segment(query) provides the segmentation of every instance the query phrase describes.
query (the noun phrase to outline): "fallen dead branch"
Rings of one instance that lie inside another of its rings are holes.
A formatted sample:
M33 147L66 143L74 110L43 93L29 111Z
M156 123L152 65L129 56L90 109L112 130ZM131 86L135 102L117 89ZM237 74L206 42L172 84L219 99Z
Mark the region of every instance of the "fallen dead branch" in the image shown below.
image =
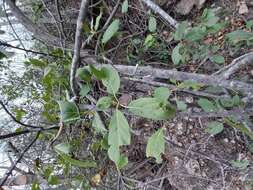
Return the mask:
M220 76L225 79L229 79L231 75L235 73L241 68L247 65L252 64L253 64L253 52L252 52L245 54L235 59L228 65L224 67L218 71L213 74L213 75Z
M156 13L158 14L170 24L173 28L177 28L178 23L175 19L170 16L162 9L156 4L152 1L150 0L142 0L143 4L144 3L151 9Z
M129 76L146 77L151 77L154 79L169 79L183 81L188 81L188 80L206 85L217 86L233 90L240 91L248 97L251 98L253 97L253 85L235 80L228 80L221 78L223 77L216 76L212 76L201 74L191 73L172 70L168 70L155 68L146 66L142 66L137 68L134 66L118 65L114 65L114 66L121 74Z

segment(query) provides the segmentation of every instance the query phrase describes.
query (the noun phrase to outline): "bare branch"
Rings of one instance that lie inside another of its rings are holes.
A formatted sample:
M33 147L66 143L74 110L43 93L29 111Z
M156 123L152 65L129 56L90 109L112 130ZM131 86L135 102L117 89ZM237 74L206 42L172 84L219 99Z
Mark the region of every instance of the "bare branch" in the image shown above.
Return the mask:
M87 8L89 3L89 0L82 0L80 9L77 21L77 24L75 36L74 55L72 60L70 78L70 83L72 92L76 98L77 94L78 95L75 79L76 71L77 70L80 57L80 51L82 44L82 35L83 23L87 12Z
M13 120L17 123L25 127L31 128L35 128L40 130L44 129L41 127L32 125L26 124L16 119L17 118L13 115L12 114L6 107L2 101L0 99L0 104L8 115L13 119L11 120Z
M229 79L231 75L238 71L241 68L249 64L252 64L253 62L253 52L252 52L245 54L233 60L230 64L225 67L224 67L218 71L213 74L217 76L218 75L224 78L225 79Z
M170 79L174 80L185 81L189 80L194 82L203 84L208 85L217 86L233 90L241 91L243 93L248 97L251 98L253 97L253 85L235 80L225 80L224 78L217 76L212 76L201 74L192 73L184 72L173 70L169 70L161 69L145 66L139 67L137 68L134 66L118 65L114 65L115 68L121 73L125 75L132 76L134 75L140 77L145 77L149 76L155 79Z
M16 167L16 166L21 160L25 154L37 140L40 134L40 131L39 131L36 136L30 143L23 151L20 155L19 157L11 167L8 172L5 173L5 177L2 180L0 184L0 187L2 187L8 179L12 172Z
M151 9L156 13L157 13L170 24L173 28L177 28L178 23L175 19L170 16L162 9L156 4L153 1L149 0L142 0L142 2L143 2Z

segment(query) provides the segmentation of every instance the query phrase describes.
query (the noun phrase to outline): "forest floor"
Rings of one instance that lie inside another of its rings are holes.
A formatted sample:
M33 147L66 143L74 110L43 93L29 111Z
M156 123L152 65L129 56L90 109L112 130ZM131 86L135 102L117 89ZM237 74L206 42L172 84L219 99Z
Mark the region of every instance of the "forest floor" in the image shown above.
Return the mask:
M232 127L221 118L217 117L194 117L189 116L177 117L168 121L156 121L132 117L128 117L133 133L131 145L124 147L122 152L128 157L129 163L122 172L125 176L122 183L134 185L137 189L199 190L214 190L218 189L239 190L248 190L253 189L253 160L251 142L247 135ZM226 26L217 32L208 34L202 39L200 44L194 42L192 48L200 52L207 46L219 46L218 50L219 60L199 56L197 52L192 53L185 63L173 64L172 56L173 50L179 42L173 40L174 31L158 14L154 14L143 4L136 0L128 0L129 6L127 14L123 14L120 7L113 18L121 18L121 32L107 44L103 48L98 42L98 36L85 36L91 38L90 43L85 43L84 48L90 49L94 54L108 58L115 64L150 66L166 69L175 69L179 71L211 75L230 63L236 58L251 51L251 45L243 44L238 47L232 47L226 43L228 33L239 30L251 31L251 19L253 19L253 6L251 0L245 1L227 0L215 1L209 0L198 6L194 5L190 10L192 1L182 1L185 7L178 8L178 0L156 1L169 15L179 22L187 20L191 26L199 26L204 9L214 9L219 16L219 20L226 22ZM202 109L196 105L200 97L214 101L224 94L213 89L206 90L206 94L213 90L215 91L211 98L194 93L190 93L174 90L170 99L175 105L177 101L185 102L183 110L199 113ZM145 151L147 140L161 126L165 131L166 148L163 155L161 164L157 164L154 159L147 158ZM127 96L131 98L151 95L155 87L141 82L124 81L120 91L122 97ZM233 78L249 83L253 83L253 65L241 69L233 75ZM224 122L224 127L223 131L214 135L207 132L206 127L210 121ZM116 1L105 1L107 8L101 19L101 27L105 23L107 18L113 10ZM148 28L150 15L155 16L157 23L156 32L150 32ZM75 1L66 1L69 10L79 10L79 4ZM65 29L74 42L74 31L72 25L66 24ZM90 17L96 18L100 12L99 6L93 6ZM93 90L93 95L96 99L106 94L103 90L97 91ZM191 85L185 88L194 92L202 87ZM145 42L147 35L151 34L156 37L149 42ZM180 89L180 82L168 82ZM95 84L93 88L100 90L99 84ZM113 164L104 166L109 171ZM199 57L194 60L194 56Z

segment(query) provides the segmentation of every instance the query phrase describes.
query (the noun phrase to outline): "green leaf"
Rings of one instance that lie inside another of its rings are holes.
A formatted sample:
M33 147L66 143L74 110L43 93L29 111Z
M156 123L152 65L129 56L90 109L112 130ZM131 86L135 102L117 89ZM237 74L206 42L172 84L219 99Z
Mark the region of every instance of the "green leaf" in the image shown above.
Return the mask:
M116 146L118 147L124 145L129 145L130 143L131 136L130 133L129 125L124 115L118 110L116 110L111 118L110 124L109 125L109 129L108 144L111 146Z
M101 79L106 78L106 73L101 70L97 69L92 65L89 65L90 70L93 75L95 75L95 77L99 80L103 80Z
M99 133L105 134L106 130L107 131L98 113L96 111L92 122L92 126L98 134Z
M126 164L127 163L127 159L124 156L120 155L120 151L119 147L123 145L129 145L131 140L129 125L126 119L122 113L118 110L116 110L113 115L110 122L109 127L108 143L110 146L110 148L108 150L108 155L111 160L114 161L117 167L120 168Z
M57 144L54 148L55 150L62 153L69 154L70 152L71 147L69 143L59 143L61 144Z
M156 120L164 120L172 118L175 114L175 110L169 103L163 104L165 103L161 103L161 101L156 98L152 98L146 97L147 98L142 98L132 101L129 105L129 111L138 116Z
M127 13L128 11L128 0L124 0L123 5L122 3L122 8L121 12L123 13Z
M72 158L67 154L63 154L65 153L58 152L58 153L64 160L66 162L74 166L86 168L93 168L97 167L97 166L96 162L92 161L93 160L88 160L84 161L78 160Z
M102 43L105 44L114 36L119 29L120 21L121 20L117 19L113 21L109 26L105 32L102 39Z
M212 112L217 111L218 108L210 101L208 99L200 98L198 101L198 105L206 112Z
M206 34L206 29L203 27L204 28L200 27L193 27L185 36L186 39L192 42L200 40L204 38Z
M235 44L236 44L242 41L246 41L251 38L253 37L253 33L251 32L247 32L243 30L238 30L234 31L230 33L226 34L226 38L230 43Z
M17 108L16 107L13 111L15 112L16 118L19 122L25 114L26 116L27 112L25 110Z
M7 56L3 53L0 51L0 60L4 58L7 58Z
M150 34L145 38L144 45L147 49L148 48L152 47L155 43L156 41L155 37L151 34Z
M176 100L177 108L182 111L185 111L187 108L187 104L186 104L182 101Z
M201 19L202 19L202 23L206 26L210 27L214 25L219 21L219 17L216 16L214 10L212 9L205 9L203 12Z
M99 111L102 111L107 109L110 108L111 104L112 106L113 101L111 97L105 96L106 97L101 97L97 102L96 106Z
M41 190L38 182L34 180L32 184L31 190Z
M250 162L247 160L234 160L229 162L233 165L232 166L242 170L247 168L249 166Z
M154 92L154 95L153 96L162 102L165 102L166 103L168 99L171 94L171 92L168 88L162 87L158 87L160 88L156 88Z
M207 129L206 127L205 132L210 133L208 134L214 135L218 134L222 132L224 128L223 125L224 124L216 121L212 121L214 122L211 122L207 124Z
M223 56L217 54L210 57L210 59L211 61L218 64L222 64L225 63L225 60Z
M115 69L111 66L108 65L108 66L102 68L101 71L105 73L106 77L102 79L102 81L103 85L107 88L107 92L110 94L111 94L115 95L118 91L120 86L120 78L118 73L116 69Z
M174 35L173 36L174 40L178 41L183 39L187 30L188 24L186 21L183 21L183 22L179 24Z
M82 84L80 88L80 97L83 98L87 95L90 91L91 90L90 85L86 84Z
M155 157L157 163L162 163L161 154L165 152L165 141L164 136L163 129L161 128L152 135L148 140L147 146L146 149L146 156L149 157Z
M47 66L47 63L38 59L34 59L33 58L29 59L29 61L26 61L25 64L30 65L37 67L43 68Z
M149 19L148 24L148 28L150 32L155 32L156 30L157 25L156 18L152 16L150 16Z
M177 65L181 63L185 63L186 59L185 55L183 55L185 54L181 52L184 48L183 44L180 43L173 49L172 54L172 60L175 65Z
M96 17L95 28L94 26L95 31L97 31L99 27L100 21L102 17L103 11L102 13L102 9L100 9L100 14Z
M79 111L75 103L71 102L63 101L58 101L59 107L60 107L61 117L61 121L66 122L68 122L80 119L80 116Z
M90 82L91 80L92 75L91 74L88 69L84 68L79 68L76 73L76 77L77 76L82 80L86 82Z

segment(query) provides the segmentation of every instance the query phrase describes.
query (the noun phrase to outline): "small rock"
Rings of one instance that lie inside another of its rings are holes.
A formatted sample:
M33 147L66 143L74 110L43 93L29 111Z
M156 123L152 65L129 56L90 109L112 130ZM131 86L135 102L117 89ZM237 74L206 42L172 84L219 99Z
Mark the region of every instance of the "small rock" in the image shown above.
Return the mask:
M194 99L193 101L193 97L186 97L185 100L187 103L193 103Z
M203 6L206 0L181 0L176 6L176 10L179 14L184 15L188 15L192 9L195 4L199 10L200 9L203 7Z
M177 132L175 132L179 135L182 135L184 133L183 128L184 130L183 125L183 124L184 123L181 122L177 123L176 129L177 127Z
M239 9L239 11L238 9L239 14L247 14L249 11L247 5L245 1L241 1L243 2L240 2Z

